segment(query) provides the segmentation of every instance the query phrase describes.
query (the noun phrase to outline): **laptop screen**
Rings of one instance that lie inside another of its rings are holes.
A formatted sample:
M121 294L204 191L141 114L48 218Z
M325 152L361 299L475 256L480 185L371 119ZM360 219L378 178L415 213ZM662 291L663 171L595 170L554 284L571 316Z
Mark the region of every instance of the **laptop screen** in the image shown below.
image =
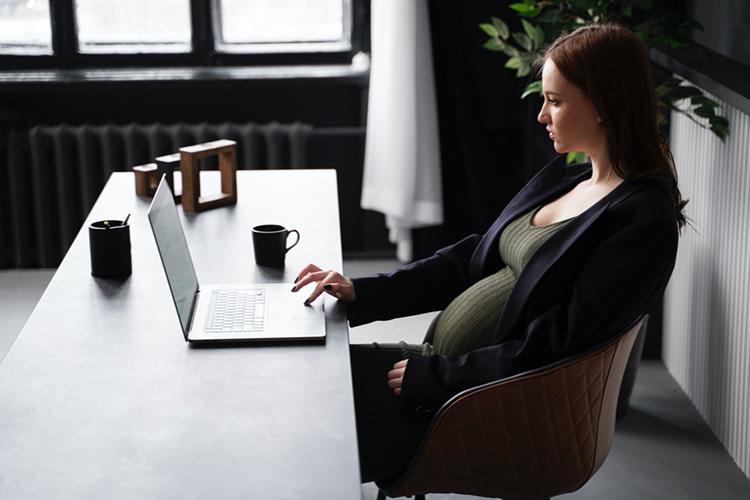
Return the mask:
M149 210L148 215L154 235L184 334L187 338L191 312L197 297L198 285L197 275L194 268L184 233L171 192L163 176Z

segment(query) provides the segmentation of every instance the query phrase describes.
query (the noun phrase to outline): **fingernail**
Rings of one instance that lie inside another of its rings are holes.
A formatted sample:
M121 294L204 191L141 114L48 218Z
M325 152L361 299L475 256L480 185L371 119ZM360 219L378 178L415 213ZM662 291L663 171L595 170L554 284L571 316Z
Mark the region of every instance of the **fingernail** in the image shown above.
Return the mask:
M294 280L294 284L295 284L299 281L299 277L298 277Z
M290 290L293 292L296 290L296 286L295 286Z
M332 285L328 284L327 284L322 287L326 290L332 290Z
M309 299L306 299L304 302L305 307L306 306L309 305Z

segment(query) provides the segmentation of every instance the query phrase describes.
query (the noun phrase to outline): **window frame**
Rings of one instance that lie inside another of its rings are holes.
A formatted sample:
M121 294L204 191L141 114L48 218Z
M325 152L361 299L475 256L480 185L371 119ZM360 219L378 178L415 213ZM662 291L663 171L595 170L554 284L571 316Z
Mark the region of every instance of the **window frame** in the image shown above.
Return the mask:
M190 0L192 51L187 53L105 54L79 52L76 34L74 0L50 0L50 10L52 34L52 55L18 55L0 54L0 66L3 70L108 68L127 67L198 67L253 66L316 65L349 64L356 53L369 50L368 38L369 28L368 2L364 0L350 0L350 46L337 50L315 50L316 43L302 43L300 51L222 52L215 50L214 35L214 21L212 14L212 0ZM284 44L285 47L293 48L295 44Z

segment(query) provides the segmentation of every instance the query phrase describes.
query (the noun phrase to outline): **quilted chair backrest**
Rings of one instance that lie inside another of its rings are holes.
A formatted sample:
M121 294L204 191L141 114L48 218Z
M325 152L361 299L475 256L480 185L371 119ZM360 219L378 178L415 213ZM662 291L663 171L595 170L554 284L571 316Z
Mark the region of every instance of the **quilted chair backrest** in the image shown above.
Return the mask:
M405 478L383 490L391 497L430 493L455 493L506 499L533 500L555 496L577 490L598 470L609 452L613 439L618 392L629 354L642 320L619 338L597 351L552 368L482 386L454 400L438 415L417 459Z

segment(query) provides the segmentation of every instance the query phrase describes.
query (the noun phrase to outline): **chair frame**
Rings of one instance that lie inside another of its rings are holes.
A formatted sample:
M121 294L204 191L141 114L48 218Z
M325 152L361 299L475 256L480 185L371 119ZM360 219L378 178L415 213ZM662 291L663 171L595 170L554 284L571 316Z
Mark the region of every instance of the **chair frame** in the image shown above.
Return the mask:
M619 390L626 364L635 339L645 320L645 316L638 319L623 332L584 351L546 366L472 388L458 394L444 404L436 414L412 462L401 478L389 484L378 483L379 498L417 495L418 499L427 493L454 493L519 500L537 500L575 491L584 485L601 466L609 452L613 439ZM581 387L566 381L572 375L574 383L586 378ZM489 426L492 433L484 433L484 426ZM578 391L573 399L572 388Z

